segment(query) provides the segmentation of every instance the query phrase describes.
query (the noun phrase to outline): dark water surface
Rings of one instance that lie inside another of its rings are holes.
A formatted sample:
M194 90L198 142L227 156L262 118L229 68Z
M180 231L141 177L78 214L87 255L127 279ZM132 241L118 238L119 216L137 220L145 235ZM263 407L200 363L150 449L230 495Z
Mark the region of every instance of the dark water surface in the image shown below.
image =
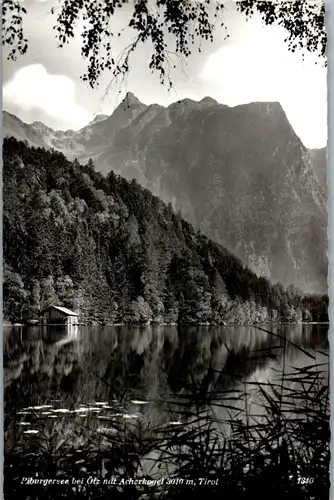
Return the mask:
M207 327L190 328L178 330L174 327L150 327L130 329L126 327L9 327L4 330L5 430L15 419L24 430L24 435L37 434L43 422L54 423L70 412L73 418L85 418L88 414L101 418L117 411L119 417L127 419L144 419L151 424L158 424L179 421L177 402L187 400L190 407L193 395L217 397L247 382L271 380L276 370L287 369L291 366L304 366L316 361L306 355L310 352L318 363L327 363L328 325L289 325L277 327L263 327L267 332L251 326ZM39 425L32 425L31 418L37 416ZM283 340L276 335L289 339L283 350Z
M123 327L50 327L4 328L5 405L4 410L5 446L4 489L5 499L50 500L80 498L183 499L207 495L211 498L265 498L280 499L289 491L289 499L315 500L328 498L329 437L328 392L328 324L252 327L239 326L186 328L164 327L127 328ZM154 481L150 485L128 486L125 482L129 480ZM66 485L46 486L37 481L66 480ZM306 490L298 481L304 476L312 479ZM197 491L207 480L212 482L209 489Z

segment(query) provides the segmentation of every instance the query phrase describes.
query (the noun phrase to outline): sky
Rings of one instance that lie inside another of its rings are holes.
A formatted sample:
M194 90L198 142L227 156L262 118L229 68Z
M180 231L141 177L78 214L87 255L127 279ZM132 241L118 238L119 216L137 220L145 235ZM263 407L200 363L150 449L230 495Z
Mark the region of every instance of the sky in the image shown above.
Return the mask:
M111 74L104 74L97 89L93 89L79 78L85 71L85 62L80 54L80 36L75 37L71 43L63 48L58 48L52 27L56 18L49 11L56 0L22 0L28 12L25 22L25 33L29 42L28 52L14 62L6 60L5 49L3 55L3 108L29 123L38 120L55 129L78 129L89 123L96 114L104 113L109 115L122 99L126 91L131 91L145 104L157 103L166 106L185 97L197 100L209 95L220 103L231 106L258 101L276 101L280 102L293 128L307 148L324 148L327 142L327 94L326 69L314 55L307 54L304 61L300 53L289 52L285 42L286 32L282 27L263 26L259 18L255 17L247 21L243 15L237 12L232 0L227 4L223 17L230 38L225 39L225 30L216 29L214 43L204 42L201 53L196 52L183 64L179 63L170 74L175 88L171 91L161 85L157 76L151 74L148 68L150 45L142 46L135 54L126 83L110 85ZM126 7L115 20L116 27L126 25ZM120 52L129 39L122 37L114 43L116 53Z

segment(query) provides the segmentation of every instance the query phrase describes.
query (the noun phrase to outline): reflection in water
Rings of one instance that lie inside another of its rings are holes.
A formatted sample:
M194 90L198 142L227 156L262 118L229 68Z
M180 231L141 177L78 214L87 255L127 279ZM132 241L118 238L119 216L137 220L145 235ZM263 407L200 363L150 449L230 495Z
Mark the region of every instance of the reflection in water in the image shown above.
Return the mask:
M14 471L13 483L8 482L8 492L17 479L15 471L17 464L24 469L23 475L30 476L36 468L37 457L42 468L46 458L51 460L45 466L48 474L68 474L67 461L80 473L89 474L88 469L100 475L101 462L112 455L113 469L125 470L117 464L126 463L126 473L132 477L135 473L126 448L123 463L119 456L125 442L141 447L132 449L133 455L140 454L140 474L158 478L163 476L168 477L175 471L178 453L192 457L192 448L181 444L175 460L168 455L162 470L161 450L173 450L181 435L191 436L202 417L218 437L222 450L224 437L233 435L233 423L246 420L251 410L259 422L266 417L259 382L265 386L269 382L273 384L285 374L284 392L300 382L291 375L297 366L307 370L316 364L320 377L327 377L328 365L328 325L292 325L274 327L198 327L178 329L171 327L128 328L124 327L48 327L6 328L4 334L5 398L5 449L7 470ZM321 443L327 443L325 430L320 436ZM290 409L289 405L284 410L288 423ZM203 437L187 438L192 444ZM20 496L20 490L15 490L15 498ZM221 454L218 450L216 460L221 460ZM206 462L211 456L211 451L204 458ZM148 448L142 447L142 443L149 443ZM289 404L289 395L283 399ZM57 455L57 461L53 463L53 457Z
M24 407L41 407L53 403L54 411L44 416L49 418L73 411L80 415L105 411L105 404L124 404L129 415L137 413L155 423L163 423L175 417L171 403L181 397L194 395L205 397L233 389L246 380L272 377L272 368L281 366L284 342L286 338L284 360L285 366L303 364L306 356L296 345L312 352L316 347L327 350L327 325L292 325L260 330L256 327L190 328L178 330L172 327L133 328L113 327L90 328L74 326L70 327L51 327L6 328L4 336L5 398L5 429ZM96 406L87 409L87 404ZM100 407L96 402L103 402Z

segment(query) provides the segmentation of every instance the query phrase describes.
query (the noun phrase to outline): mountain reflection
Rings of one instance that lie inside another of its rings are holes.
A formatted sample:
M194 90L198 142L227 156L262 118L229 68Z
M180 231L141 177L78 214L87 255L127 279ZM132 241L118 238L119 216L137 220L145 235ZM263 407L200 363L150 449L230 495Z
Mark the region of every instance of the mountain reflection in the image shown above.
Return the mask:
M283 354L284 337L287 339L284 352L288 360L304 355L293 343L307 350L327 347L327 325L294 325L260 330L255 327L230 327L216 328L204 327L181 329L170 327L130 328L120 327L102 327L97 328L75 327L71 330L60 327L52 330L38 327L5 329L4 341L5 393L5 417L10 417L23 406L31 406L43 404L49 400L56 399L71 407L93 400L128 399L161 400L156 405L162 407L168 399L178 394L190 394L194 391L204 396L211 391L219 391L232 387L240 380L247 379L255 370L263 369L271 363L279 364Z
M128 428L134 433L153 432L166 426L191 425L194 413L199 410L221 427L228 431L231 420L245 415L246 400L256 408L256 414L263 413L258 401L256 382L274 381L275 374L289 371L290 367L324 362L327 371L328 359L328 325L290 325L273 328L269 327L198 327L179 329L172 327L127 328L123 327L71 327L48 327L6 328L4 334L5 397L4 417L5 453L10 453L14 448L24 455L46 440L58 449L63 440L76 449L85 449L90 446L109 447L107 436Z

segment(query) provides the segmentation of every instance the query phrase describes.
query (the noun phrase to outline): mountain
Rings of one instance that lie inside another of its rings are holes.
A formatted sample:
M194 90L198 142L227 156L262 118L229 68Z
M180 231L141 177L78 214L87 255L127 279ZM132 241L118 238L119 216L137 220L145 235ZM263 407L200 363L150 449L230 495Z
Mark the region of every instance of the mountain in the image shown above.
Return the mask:
M40 122L35 122L35 126L32 124L30 125L23 122L16 116L4 110L3 115L3 133L4 137L8 137L13 136L19 140L26 141L28 144L33 146L48 147L48 144L44 140L47 133L48 128Z
M91 121L89 125L91 125L100 121L102 121L108 118L108 115L101 114L97 114L99 115L96 115L92 121Z
M317 149L309 150L314 170L321 186L326 196L328 192L327 183L327 152L326 148Z
M5 138L10 137L14 137L25 142L30 146L35 147L40 147L48 149L53 149L64 152L66 155L74 157L84 155L86 150L76 142L76 137L77 133L73 130L61 131L57 131L39 121L36 121L30 124L26 124L14 115L6 111L3 111L3 135Z
M13 138L4 140L3 149L3 247L4 263L3 293L4 317L15 322L23 317L34 318L42 308L52 304L58 304L77 310L81 321L97 323L123 322L128 323L171 323L186 324L257 323L327 319L327 297L304 297L295 289L284 290L281 284L272 286L265 278L259 278L223 247L200 233L148 190L144 189L135 181L129 182L111 171L106 178L90 164L86 166L69 162L62 153L29 146Z
M326 196L321 184L321 174L316 172L315 155L305 148L293 130L279 103L252 103L231 108L208 97L199 102L186 98L165 108L156 104L145 106L130 92L110 117L87 126L76 132L49 132L39 136L41 141L62 152L70 159L76 158L85 163L90 157L101 172L106 173L112 170L129 179L135 178L138 182L166 202L171 202L175 210L200 230L235 254L252 270L286 286L293 284L309 292L324 292L327 288L327 217ZM7 134L17 136L7 129L4 118L4 129Z

